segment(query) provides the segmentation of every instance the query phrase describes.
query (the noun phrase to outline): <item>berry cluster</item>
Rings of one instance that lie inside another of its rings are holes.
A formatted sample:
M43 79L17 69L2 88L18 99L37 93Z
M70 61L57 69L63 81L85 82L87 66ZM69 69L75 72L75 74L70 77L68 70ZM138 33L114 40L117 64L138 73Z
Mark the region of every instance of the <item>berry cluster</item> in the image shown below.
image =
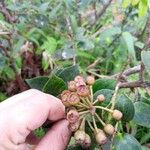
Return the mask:
M91 138L85 131L85 124L86 124L90 127L93 132L94 133L96 142L100 145L105 144L107 141L108 136L116 134L115 133L115 129L113 125L109 123L105 123L103 120L102 115L103 117L102 113L98 113L98 109L102 110L101 112L105 111L106 112L113 118L117 121L118 121L123 117L122 113L118 110L114 109L114 110L107 108L109 107L104 107L100 105L104 100L105 102L105 96L101 94L102 95L98 95L96 99L93 99L93 95L92 86L94 84L95 80L93 76L88 76L85 81L82 76L76 76L74 80L75 81L70 81L68 84L68 90L63 91L61 94L61 99L62 103L66 106L67 119L69 122L69 128L73 133L74 131L74 137L76 141L76 143L80 145L84 148L86 148L90 147L91 143ZM103 127L102 128L98 127L97 123L99 122ZM89 115L91 119L89 121Z

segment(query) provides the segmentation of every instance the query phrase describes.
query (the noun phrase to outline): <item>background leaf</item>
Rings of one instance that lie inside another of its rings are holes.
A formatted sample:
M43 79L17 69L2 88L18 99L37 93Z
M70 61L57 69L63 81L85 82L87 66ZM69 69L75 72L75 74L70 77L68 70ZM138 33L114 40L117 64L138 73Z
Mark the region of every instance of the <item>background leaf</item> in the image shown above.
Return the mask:
M36 77L31 79L27 79L25 80L30 87L31 88L37 89L42 91L43 88L46 83L49 79L49 77L43 76L38 76L40 77Z
M55 75L52 75L46 83L45 86L44 86L42 91L46 93L51 94L55 96L58 96L63 90L67 89L66 83L60 78Z
M115 136L114 140L114 144L115 150L142 150L141 147L140 143L131 135L126 133L126 134L121 137L119 136Z
M142 62L143 62L145 67L149 74L150 76L150 51L142 51L141 56Z
M133 119L133 121L137 124L145 127L150 128L150 105L143 102L137 102L134 104L135 110L135 115Z
M74 66L69 67L62 70L58 75L58 77L62 78L65 82L67 82L73 80L74 80L75 76L79 75L79 66L78 65L74 65Z
M97 80L96 80L93 86L93 90L94 94L95 92L100 90L103 89L109 89L114 90L116 85L116 80L112 79L99 79Z

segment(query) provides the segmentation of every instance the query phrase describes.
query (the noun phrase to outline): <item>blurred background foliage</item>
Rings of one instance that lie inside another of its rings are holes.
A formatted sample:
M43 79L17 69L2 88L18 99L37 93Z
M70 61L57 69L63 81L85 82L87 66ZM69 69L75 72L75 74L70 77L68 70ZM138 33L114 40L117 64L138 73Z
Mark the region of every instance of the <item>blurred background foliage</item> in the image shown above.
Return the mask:
M7 98L7 97L28 89L28 87L25 82L25 79L44 75L48 75L54 70L74 64L79 64L81 73L85 74L87 73L97 75L112 75L121 71L124 67L132 67L138 64L141 59L140 55L142 50L149 50L149 46L148 44L150 36L150 15L149 13L150 1L146 0L35 0L26 1L20 0L1 0L0 3L0 99L1 101ZM150 139L150 134L140 137L146 131L148 130L142 127L138 127L140 131L136 136L140 140L142 144L146 141Z

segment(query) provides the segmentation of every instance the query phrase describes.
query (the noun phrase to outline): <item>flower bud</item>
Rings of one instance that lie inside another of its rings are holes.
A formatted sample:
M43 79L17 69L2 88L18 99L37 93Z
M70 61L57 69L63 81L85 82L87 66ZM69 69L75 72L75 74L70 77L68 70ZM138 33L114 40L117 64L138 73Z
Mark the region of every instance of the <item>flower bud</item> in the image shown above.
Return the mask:
M77 130L74 135L74 137L76 141L76 143L82 145L84 142L86 135L86 133L85 132L81 130Z
M91 139L89 135L87 134L85 134L85 138L83 144L81 146L85 149L89 148L91 144Z
M76 90L76 82L74 81L70 81L68 84L68 89L73 92L77 91Z
M67 119L70 123L74 123L78 121L79 119L79 114L77 110L75 109L70 110L67 114Z
M70 131L75 132L77 131L80 125L80 120L78 120L78 121L74 123L70 123L68 127Z
M98 129L98 132L96 134L96 140L98 144L102 145L106 143L107 142L107 138L104 132L102 131L104 130Z
M102 94L101 94L97 96L97 98L99 102L103 102L105 99L104 95Z
M71 92L68 90L64 90L61 94L61 99L62 103L66 106L70 106L70 103L68 101L68 97L70 96Z
M93 85L95 81L95 78L92 76L87 76L86 81L88 85Z
M69 95L68 100L70 105L75 105L79 103L80 102L80 98L79 97L76 93L73 92Z
M80 85L82 86L77 87L77 94L84 97L88 96L90 93L88 87L84 85Z
M105 134L106 133L109 135L113 135L115 132L115 128L110 124L106 124L104 127Z
M123 115L121 111L120 113L120 111L115 109L112 114L112 117L117 120L121 120L121 119Z

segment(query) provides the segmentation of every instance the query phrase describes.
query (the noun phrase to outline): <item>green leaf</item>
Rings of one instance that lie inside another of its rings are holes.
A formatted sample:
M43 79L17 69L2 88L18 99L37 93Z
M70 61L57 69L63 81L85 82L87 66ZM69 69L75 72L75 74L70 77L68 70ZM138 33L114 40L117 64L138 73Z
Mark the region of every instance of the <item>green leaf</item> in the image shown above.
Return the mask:
M140 0L132 0L131 2L132 6L134 6L138 4Z
M111 99L114 92L113 90L107 89L103 89L96 91L94 94L94 100L96 100L97 96L101 94L103 94L105 97L105 101L100 104L104 105L108 105Z
M148 5L147 0L143 1L145 0L141 0L139 3L139 14L138 12L139 17L142 17L146 15L148 11Z
M47 39L43 44L41 47L41 48L46 50L49 54L53 54L55 51L57 47L57 42L55 38L51 37L47 37Z
M49 77L43 76L38 76L40 77L36 77L31 79L27 79L25 80L30 87L31 88L37 89L42 91L43 88L46 83L49 79Z
M55 75L52 75L47 82L43 88L43 90L42 91L46 93L51 94L55 96L58 96L63 90L67 89L67 86L65 82L60 78Z
M133 119L135 112L134 106L131 100L125 95L120 95L118 99L117 100L115 107L116 109L120 110L123 114L122 121L128 122L129 121Z
M73 65L75 66L71 66L64 69L58 74L58 78L59 77L61 78L66 82L73 80L74 80L74 79L78 74L79 76L79 66L77 65Z
M93 86L93 90L94 94L95 92L100 90L103 89L109 89L114 90L116 85L117 81L113 79L103 79L105 78L96 80Z
M141 56L142 62L143 62L146 69L150 76L150 51L142 51Z
M129 57L130 55L133 60L134 62L136 59L136 58L134 46L134 40L132 35L128 32L123 32L122 35L123 38L127 47L127 48L129 55Z
M131 1L132 0L123 0L122 7L126 8L127 7L130 5Z
M143 102L137 102L134 104L135 110L135 115L133 119L133 121L137 124L145 127L150 128L150 105Z
M114 140L114 144L115 150L142 150L141 147L140 143L131 135L126 133L126 134L122 136L118 135L115 136Z

